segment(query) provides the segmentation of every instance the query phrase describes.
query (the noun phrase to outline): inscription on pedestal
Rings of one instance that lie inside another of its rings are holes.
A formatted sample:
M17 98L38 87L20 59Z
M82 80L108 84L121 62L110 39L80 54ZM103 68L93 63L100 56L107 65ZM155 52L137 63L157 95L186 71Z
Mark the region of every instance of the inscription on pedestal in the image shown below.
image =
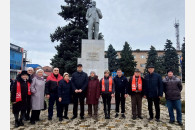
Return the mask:
M99 61L99 54L96 52L88 52L87 54L87 58L85 59L95 61Z

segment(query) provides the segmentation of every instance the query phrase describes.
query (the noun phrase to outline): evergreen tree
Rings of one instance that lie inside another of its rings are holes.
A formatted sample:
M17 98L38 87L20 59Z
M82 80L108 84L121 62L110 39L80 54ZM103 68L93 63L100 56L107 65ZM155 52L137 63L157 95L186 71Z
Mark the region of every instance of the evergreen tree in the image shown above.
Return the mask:
M57 67L60 69L60 73L63 74L64 72L68 72L71 74L75 71L76 71L77 60L81 55L81 39L87 39L87 32L88 32L86 27L87 25L87 21L85 18L88 7L89 9L90 4L90 0L65 0L66 5L65 6L61 6L61 10L63 10L57 15L59 15L66 21L68 21L68 24L63 27L57 27L57 28L53 34L49 34L52 42L56 41L61 43L59 45L55 46L56 51L57 49L57 54L51 59L51 63L50 63L53 67ZM103 38L103 34L99 34L99 38Z
M151 46L150 50L148 52L148 56L146 64L146 67L144 71L145 75L147 72L147 67L152 64L155 68L155 72L158 72L159 71L157 65L158 55L156 50L154 46Z
M131 76L135 73L134 72L137 62L136 64L136 61L134 61L134 56L132 55L132 51L130 46L126 41L124 47L123 45L123 50L121 52L121 57L119 61L120 67L124 73L125 76Z
M173 70L175 75L179 75L179 60L178 55L176 49L172 46L172 42L171 41L167 39L165 46L165 50L164 48L165 53L164 58L164 62L165 70L171 69Z
M183 41L184 41L184 43L182 45L182 51L181 49L182 53L182 65L181 63L182 67L182 81L186 81L185 80L185 37Z
M156 72L162 76L164 76L166 73L164 63L164 56L158 56L157 58L155 72Z
M107 53L105 57L108 58L108 67L110 68L108 68L110 72L116 71L118 68L118 67L117 52L115 50L111 44L108 46L108 50Z

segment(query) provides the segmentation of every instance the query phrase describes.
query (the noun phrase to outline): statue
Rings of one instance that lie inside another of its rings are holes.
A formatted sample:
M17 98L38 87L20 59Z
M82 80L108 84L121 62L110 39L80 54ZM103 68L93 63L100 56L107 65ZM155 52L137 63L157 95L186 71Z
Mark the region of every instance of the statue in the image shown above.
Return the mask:
M98 40L99 24L99 19L101 19L103 17L101 12L100 9L96 8L96 2L94 1L92 1L92 7L88 9L86 15L86 19L88 22L88 39L92 39L93 29L94 31L94 37L97 41Z

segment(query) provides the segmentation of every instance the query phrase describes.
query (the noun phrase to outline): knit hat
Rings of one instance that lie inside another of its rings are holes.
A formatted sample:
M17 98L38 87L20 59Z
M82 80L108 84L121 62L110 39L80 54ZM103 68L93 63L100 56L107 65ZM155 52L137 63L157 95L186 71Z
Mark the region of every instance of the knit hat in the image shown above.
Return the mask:
M168 69L167 71L167 75L169 72L172 72L173 74L173 70L172 69Z

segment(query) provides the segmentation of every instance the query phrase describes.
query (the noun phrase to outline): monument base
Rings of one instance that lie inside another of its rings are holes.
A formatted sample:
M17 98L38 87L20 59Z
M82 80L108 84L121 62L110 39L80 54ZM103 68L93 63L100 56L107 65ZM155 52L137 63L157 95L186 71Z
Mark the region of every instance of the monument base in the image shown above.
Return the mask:
M104 71L108 69L108 58L104 58L105 52L104 53L105 45L104 40L94 40L82 39L81 58L78 58L78 64L82 64L83 66L83 71L87 73L89 76L91 71L95 71L97 76L99 77L99 79L103 78L104 74Z

